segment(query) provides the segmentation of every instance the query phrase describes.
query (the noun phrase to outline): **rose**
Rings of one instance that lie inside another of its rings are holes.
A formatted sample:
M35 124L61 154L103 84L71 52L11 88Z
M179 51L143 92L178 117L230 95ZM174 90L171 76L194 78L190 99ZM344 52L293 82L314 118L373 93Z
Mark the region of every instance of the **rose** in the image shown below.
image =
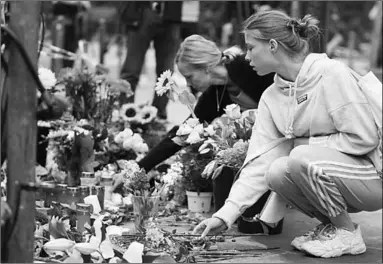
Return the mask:
M200 134L198 132L194 131L192 131L186 140L186 142L190 144L194 144L199 142L203 140L200 136Z
M203 135L204 133L204 129L202 124L200 124L196 125L193 129L193 131L197 132L198 133L200 134L198 135Z
M54 74L51 70L48 69L43 67L39 67L38 72L39 78L41 82L46 90L49 90L56 85L57 81L57 80Z
M176 135L178 136L189 135L193 130L193 128L186 124L182 124L177 131Z
M241 114L239 105L235 104L231 104L227 106L226 107L224 110L228 117L231 119L235 120L241 118Z
M215 130L213 125L207 125L209 126L204 129L208 136L213 136L215 134Z
M189 118L185 123L192 128L193 128L199 124L201 123L199 122L198 118Z

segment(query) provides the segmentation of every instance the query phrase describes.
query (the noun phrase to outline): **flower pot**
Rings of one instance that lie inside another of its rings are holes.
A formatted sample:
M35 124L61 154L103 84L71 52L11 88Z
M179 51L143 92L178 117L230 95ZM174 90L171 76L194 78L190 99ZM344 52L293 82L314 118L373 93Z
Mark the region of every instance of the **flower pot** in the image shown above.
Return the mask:
M158 213L158 208L160 197L158 196L151 197L139 196L132 196L132 200L134 219L135 230L141 233L145 232L147 220L149 220L149 218L156 217Z
M206 213L210 211L211 207L211 201L213 194L212 192L199 192L201 193L196 192L186 191L188 203L188 209L192 212L202 213Z

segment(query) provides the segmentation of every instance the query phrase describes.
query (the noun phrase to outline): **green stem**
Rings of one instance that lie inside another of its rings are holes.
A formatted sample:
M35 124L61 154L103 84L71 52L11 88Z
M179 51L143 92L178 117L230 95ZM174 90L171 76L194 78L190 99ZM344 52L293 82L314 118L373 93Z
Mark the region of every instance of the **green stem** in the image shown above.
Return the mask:
M98 249L97 251L100 255L104 263L105 259L102 254Z

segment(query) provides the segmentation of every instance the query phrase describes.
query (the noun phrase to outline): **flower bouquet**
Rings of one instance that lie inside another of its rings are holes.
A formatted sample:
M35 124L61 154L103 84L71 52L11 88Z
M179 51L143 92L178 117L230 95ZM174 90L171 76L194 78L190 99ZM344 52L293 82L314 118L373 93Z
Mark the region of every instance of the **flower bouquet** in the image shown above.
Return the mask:
M58 179L59 172L62 171L69 173L67 180L69 186L76 186L80 185L80 176L82 171L93 171L94 167L94 154L93 156L94 142L91 131L84 128L88 126L85 120L75 121L65 121L59 120L51 123L51 127L52 129L46 137L49 142L48 150L49 156L53 156L53 160L54 164L47 164L50 170L56 180L63 182L66 179Z
M157 113L158 111L156 107L146 104L137 104L129 103L121 106L120 110L113 113L112 122L117 122L121 124L125 127L129 127L135 133L140 133L149 147L153 147L159 143L163 138L167 132L167 128L163 122L159 122L157 118Z
M58 78L59 84L63 84L65 87L66 93L71 99L73 107L72 113L76 120L85 119L90 121L92 126L96 127L100 124L107 124L111 119L113 110L118 107L118 99L121 93L125 93L128 97L133 95L130 84L126 81L121 79L113 79L108 76L92 73L85 66L82 70L67 68L61 70Z
M164 184L157 184L152 188L149 183L149 178L146 173L144 169L140 168L135 162L131 162L125 166L120 173L123 177L123 187L126 192L132 194L132 198L133 210L135 221L135 227L137 231L142 233L145 232L145 226L149 218L154 218L158 213L158 208L161 194L164 189Z
M214 121L213 124L215 133L210 136L201 146L199 150L202 153L207 153L212 152L215 158L207 165L202 173L204 177L208 177L212 175L213 180L217 176L224 166L230 167L234 172L239 170L245 160L249 144L248 140L250 139L253 125L254 127L256 116L256 110L248 110L241 113L238 105L232 104L234 105L228 105L225 110L225 114Z
M167 171L161 178L161 179L165 186L164 192L166 196L165 198L166 200L170 200L172 199L176 204L181 205L184 203L186 194L185 191L184 187L182 183L183 179L183 171L184 167L182 163L180 162L176 162L172 164L171 164Z

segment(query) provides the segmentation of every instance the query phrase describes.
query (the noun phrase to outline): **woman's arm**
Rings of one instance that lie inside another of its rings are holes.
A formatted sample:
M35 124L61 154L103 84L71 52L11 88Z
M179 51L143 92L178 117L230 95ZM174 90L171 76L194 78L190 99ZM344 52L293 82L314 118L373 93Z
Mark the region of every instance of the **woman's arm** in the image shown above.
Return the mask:
M265 180L264 176L272 162L280 157L288 155L292 148L292 142L287 140L285 142L278 145L270 150L267 150L267 146L279 139L283 137L276 127L265 102L261 100L258 112L256 125L254 126L247 156L252 155L257 149L264 148L266 149L265 153L260 155L243 168L238 178L233 185L228 198L224 206L216 213L212 216L223 220L229 228L239 216L249 207L258 201L258 200L263 194L269 190Z

